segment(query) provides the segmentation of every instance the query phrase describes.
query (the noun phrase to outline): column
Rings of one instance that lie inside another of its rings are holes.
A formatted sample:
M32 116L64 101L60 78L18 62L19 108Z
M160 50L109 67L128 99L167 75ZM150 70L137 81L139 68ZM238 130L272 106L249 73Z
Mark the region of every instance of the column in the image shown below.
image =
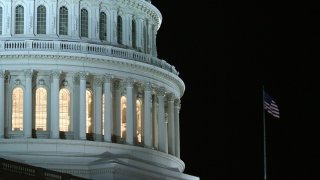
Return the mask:
M167 129L167 123L165 117L164 102L165 88L161 87L162 88L157 89L157 94L159 106L158 109L158 113L159 131L159 150L163 152L168 153L168 146Z
M111 28L109 29L108 30L108 35L110 38L110 40L108 39L109 42L113 44L117 44L117 17L118 13L117 15L117 10L111 10L110 13L110 18L108 18L107 25L109 26L106 26ZM109 17L108 15L107 17Z
M137 16L136 21L136 43L137 43L136 45L139 50L141 50L143 47L143 21L141 17L139 16Z
M59 88L59 82L60 72L56 71L52 71L54 72L51 72L52 81L51 88L51 101L50 99L51 105L51 113L50 128L51 126L50 133L50 137L53 139L58 139L59 137Z
M144 112L144 120L143 131L144 143L145 147L151 148L152 146L152 137L153 139L152 133L153 135L152 130L151 113L151 93L152 89L151 82L150 84L149 82L145 84L144 91L144 103L143 105L144 109L143 114Z
M4 121L5 115L4 117L5 109L4 111L5 105L5 100L4 102L5 96L5 87L4 89L5 83L4 84L5 80L5 71L4 71L0 69L0 138L4 138Z
M69 30L68 34L69 36L71 35L73 39L79 39L80 37L80 8L79 10L80 4L80 0L73 0L73 2L71 4L70 9L68 9L68 12L70 12L68 18L68 26L69 24L68 30ZM71 34L69 33L70 31L71 33Z
M174 94L169 94L168 97L168 146L169 154L175 155L175 135L174 112L174 98L175 98Z
M148 21L149 23L147 25L147 39L148 43L146 44L148 44L147 48L147 52L148 54L152 54L152 43L153 37L152 26L150 22L152 21Z
M86 140L86 79L88 74L85 72L81 72L79 73L80 81L80 85L79 102L79 138L81 140Z
M121 100L120 87L120 83L119 81L115 81L114 86L115 86L114 107L114 112L115 116L114 123L114 127L115 141L118 142L120 141L121 137Z
M181 108L180 103L180 99L175 99L174 104L174 116L175 132L175 157L176 155L179 159L180 157L180 133L179 118L180 106Z
M134 82L132 78L128 78L126 81L126 94L127 100L126 117L126 143L129 144L133 144L134 141L133 140L134 135L133 130L133 115L134 117L133 108L133 86Z
M112 142L111 135L112 137L112 125L113 127L112 118L112 108L111 103L112 105L111 98L111 83L112 79L111 75L105 75L104 78L104 141L107 142Z
M26 77L25 84L24 103L24 113L23 115L24 119L23 123L24 137L27 138L31 138L32 136L32 77L33 71L31 70L26 70L25 72L24 70L25 79Z
M95 141L102 141L102 81L101 77L95 77L94 80L94 118L94 132L95 138L94 136Z

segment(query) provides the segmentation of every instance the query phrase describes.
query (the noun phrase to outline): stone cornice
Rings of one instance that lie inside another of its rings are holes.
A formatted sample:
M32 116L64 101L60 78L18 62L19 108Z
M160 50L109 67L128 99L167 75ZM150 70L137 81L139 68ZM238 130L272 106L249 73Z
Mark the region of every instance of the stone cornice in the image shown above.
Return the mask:
M5 65L9 61L13 59L19 59L20 62L12 61L12 63L18 63L22 65L21 60L26 60L26 63L31 63L31 61L37 61L41 60L43 64L54 65L69 65L73 62L79 64L79 66L85 65L88 67L100 67L102 63L104 65L108 65L108 68L127 69L134 72L138 74L144 74L148 76L152 76L157 79L159 79L173 83L172 85L179 87L179 96L183 95L185 88L183 81L176 75L161 68L157 67L153 65L126 59L112 57L99 55L91 55L89 56L85 54L77 53L56 52L52 52L45 54L43 52L35 51L23 51L18 53L14 53L10 51L11 52L0 52L0 64ZM4 64L3 61L8 61Z

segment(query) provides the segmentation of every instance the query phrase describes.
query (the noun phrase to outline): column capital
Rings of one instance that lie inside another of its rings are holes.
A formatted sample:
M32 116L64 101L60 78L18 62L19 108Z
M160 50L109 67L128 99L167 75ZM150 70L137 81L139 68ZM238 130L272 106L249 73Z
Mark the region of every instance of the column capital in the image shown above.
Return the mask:
M62 72L60 71L51 71L51 73L50 74L52 78L59 79L60 76Z
M126 87L133 87L134 83L134 79L132 78L127 78L126 81Z
M156 89L157 95L160 96L164 96L166 91L166 89L164 87L160 87Z
M86 79L89 75L89 73L84 71L80 71L82 72L79 72L79 76L80 80L86 80Z
M5 78L6 77L6 73L5 70L0 69L0 78Z
M33 72L33 70L25 70L24 73L25 77L28 78L32 78Z
M113 79L112 75L110 74L105 74L103 78L105 84L106 83L111 83Z
M175 95L172 93L168 93L167 95L168 101L174 101L175 99Z
M145 84L144 82L144 91L152 91L152 84L150 82L146 82Z
M94 86L101 87L102 86L103 78L100 76L95 76L94 79Z
M180 99L175 99L174 102L174 106L180 108L181 107L181 103L180 105L181 102Z

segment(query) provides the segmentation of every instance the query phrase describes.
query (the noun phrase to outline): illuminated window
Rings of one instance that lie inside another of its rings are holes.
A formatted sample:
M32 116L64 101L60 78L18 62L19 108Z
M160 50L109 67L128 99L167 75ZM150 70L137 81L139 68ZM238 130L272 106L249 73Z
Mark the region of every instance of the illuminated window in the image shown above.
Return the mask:
M36 94L35 111L35 129L41 131L46 131L47 129L47 90L43 88L39 88L36 90Z
M3 15L2 14L3 10L1 6L0 8L0 36L2 33L2 19Z
M135 48L136 48L136 23L134 19L132 22L132 47Z
M127 107L126 102L127 101L125 96L122 96L121 99L121 138L126 138L126 105Z
M148 53L148 39L147 26L148 25L144 24L143 31L144 43L144 47L145 53Z
M142 102L139 100L137 100L136 103L136 107L137 121L136 134L138 143L141 143L142 141Z
M16 7L15 16L15 34L24 34L24 10L23 6L19 5Z
M23 129L23 89L19 87L15 88L14 89L12 95L12 131L22 131Z
M107 31L106 27L107 19L106 14L103 12L101 12L100 15L100 21L99 19L100 27L100 40L107 40Z
M45 6L41 5L37 8L37 34L46 34L46 10Z
M118 16L117 21L117 38L118 44L122 44L123 43L122 40L122 20L121 16Z
M92 110L93 100L91 91L87 90L86 91L86 104L87 102L86 107L86 133L92 133L93 131L93 112Z
M85 9L81 9L81 20L80 35L82 37L88 37L88 11Z
M68 35L68 9L64 6L62 6L59 11L60 12L59 15L59 34L62 35Z
M71 104L70 97L70 91L65 88L64 88L60 90L59 95L59 130L65 132L70 131L70 102Z

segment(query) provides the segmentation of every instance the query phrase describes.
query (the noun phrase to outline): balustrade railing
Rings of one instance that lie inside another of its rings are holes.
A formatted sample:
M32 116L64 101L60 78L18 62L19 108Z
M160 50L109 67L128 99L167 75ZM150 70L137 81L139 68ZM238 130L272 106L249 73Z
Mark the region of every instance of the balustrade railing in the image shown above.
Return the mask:
M7 51L33 51L31 50L40 51L58 51L74 53L83 53L88 54L103 55L128 59L145 63L153 65L159 67L168 71L176 75L180 74L176 70L174 66L171 65L164 60L159 59L148 54L141 53L134 50L120 48L108 45L102 45L79 42L50 41L45 41L27 40L25 41L0 41L0 52Z

